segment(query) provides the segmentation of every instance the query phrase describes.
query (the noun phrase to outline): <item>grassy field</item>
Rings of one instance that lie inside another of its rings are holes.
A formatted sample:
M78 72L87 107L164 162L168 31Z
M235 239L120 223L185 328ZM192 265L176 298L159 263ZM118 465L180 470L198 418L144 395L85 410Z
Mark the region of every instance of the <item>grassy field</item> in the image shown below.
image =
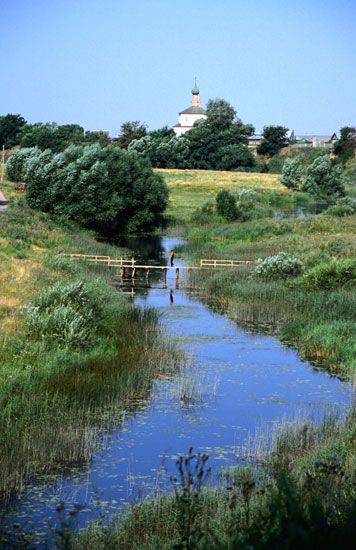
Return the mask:
M156 171L163 176L170 190L170 196L167 214L177 223L187 223L195 209L201 206L208 201L214 200L216 195L220 189L226 189L233 191L245 188L252 188L263 193L274 192L288 194L288 190L278 181L278 176L269 174L246 173L203 170L181 170L157 169Z

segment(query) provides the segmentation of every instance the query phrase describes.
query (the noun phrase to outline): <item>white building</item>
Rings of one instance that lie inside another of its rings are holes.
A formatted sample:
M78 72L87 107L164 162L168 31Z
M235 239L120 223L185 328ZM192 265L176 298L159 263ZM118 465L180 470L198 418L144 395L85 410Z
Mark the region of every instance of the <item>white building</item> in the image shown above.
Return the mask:
M195 82L195 86L192 90L192 103L190 107L184 110L179 113L179 121L173 128L176 135L179 136L191 129L196 121L201 119L205 119L207 118L204 110L201 106L199 91Z

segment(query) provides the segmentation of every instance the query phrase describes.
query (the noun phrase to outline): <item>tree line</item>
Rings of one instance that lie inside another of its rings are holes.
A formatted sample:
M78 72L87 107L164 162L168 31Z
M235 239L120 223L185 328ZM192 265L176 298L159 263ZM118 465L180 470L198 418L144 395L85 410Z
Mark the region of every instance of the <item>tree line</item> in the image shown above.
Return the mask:
M96 143L106 146L110 143L137 153L141 157L147 157L153 167L167 168L257 171L268 171L274 165L265 161L276 156L285 147L293 143L293 134L287 138L288 128L278 125L266 126L263 131L263 139L257 148L258 158L247 148L248 138L256 131L252 125L243 123L232 106L223 99L208 100L206 112L207 118L197 121L192 129L178 138L172 129L166 126L158 130L148 131L147 126L139 121L127 121L122 124L118 136L112 139L106 131L87 131L79 124L58 125L54 123L40 123L30 124L20 115L9 114L0 117L0 145L10 148L18 145L22 147L37 147L42 150L49 149L55 152L64 151L70 144L81 145ZM353 157L356 144L356 127L343 127L340 132L340 138L334 146L334 153L342 163Z

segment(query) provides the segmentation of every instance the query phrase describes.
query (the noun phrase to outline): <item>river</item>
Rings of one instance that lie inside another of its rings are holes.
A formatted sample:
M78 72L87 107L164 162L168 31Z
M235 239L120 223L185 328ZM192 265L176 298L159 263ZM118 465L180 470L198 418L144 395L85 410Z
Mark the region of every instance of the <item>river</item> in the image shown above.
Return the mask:
M48 530L58 522L57 504L64 501L68 509L79 503L82 509L74 516L79 528L104 513L106 518L130 501L166 488L174 468L174 459L180 454L186 454L191 445L196 451L208 453L214 481L219 469L237 464L253 439L258 442L257 434L268 434L274 426L297 417L310 418L317 422L326 413L334 411L344 415L351 404L352 392L350 385L303 361L295 350L282 344L277 338L238 326L221 313L206 305L197 292L175 287L174 270L168 272L167 289L156 277L151 287L136 291L135 302L140 307L150 306L158 309L164 332L178 341L188 356L187 366L178 375L155 381L149 400L138 405L136 411L109 433L101 433L101 445L90 462L55 475L39 477L31 481L22 495L12 499L2 516L2 524L20 523L25 530L34 530L38 548L43 540L49 540ZM144 242L139 252L134 242L136 257L165 264L170 249L181 242L173 237ZM176 257L176 266L184 264Z

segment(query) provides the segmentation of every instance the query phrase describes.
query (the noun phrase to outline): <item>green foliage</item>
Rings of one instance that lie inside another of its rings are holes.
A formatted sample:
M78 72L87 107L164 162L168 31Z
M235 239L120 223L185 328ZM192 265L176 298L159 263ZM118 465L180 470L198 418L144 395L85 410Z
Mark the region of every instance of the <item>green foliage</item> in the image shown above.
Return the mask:
M220 190L216 197L216 207L217 213L226 219L226 220L231 221L236 220L239 216L239 212L236 203L236 199L232 193L226 190Z
M279 152L283 147L287 146L287 133L288 129L284 127L280 126L265 126L263 132L263 138L257 149L258 154L263 155L267 155L271 157Z
M293 277L301 274L303 269L303 263L297 258L289 255L283 252L281 252L275 255L267 257L263 259L259 258L256 263L254 274L256 277L267 280L273 280L278 278Z
M353 549L356 528L354 519L355 511L355 484L354 461L355 416L354 409L341 427L333 418L326 418L318 428L304 423L286 425L275 438L271 451L256 468L252 461L222 474L223 484L216 488L206 487L203 482L209 473L205 457L198 457L195 463L189 462L192 452L178 461L178 479L183 478L178 491L171 495L146 500L131 507L120 516L106 525L94 524L80 534L77 540L76 550L103 550L107 548L123 548L201 550L229 548L238 550L295 549L304 548L308 550L338 547L341 543L346 550ZM183 465L188 471L181 470Z
M163 213L167 204L168 190L161 177L153 172L147 160L132 152L128 152L113 145L103 147L98 144L89 146L70 146L63 153L53 154L49 149L35 156L31 156L26 164L26 200L31 207L70 218L84 226L93 228L103 233L126 231L135 232L150 231L164 222Z
M86 131L84 137L84 142L89 144L90 143L99 143L103 145L110 143L110 141L109 132L100 130L101 131Z
M198 121L191 130L178 138L173 135L171 130L166 127L134 140L130 142L128 149L137 152L140 156L149 158L153 166L161 168L182 168L228 170L240 169L245 170L251 170L255 165L255 159L247 147L247 138L254 130L252 126L243 124L236 116L235 110L224 100L210 100L208 103L207 120Z
M217 168L223 170L232 170L236 168L249 168L253 167L255 162L253 156L251 152L245 145L241 144L233 144L229 145L226 145L219 148L219 154L221 157L220 161L217 164Z
M324 155L315 159L313 163L308 167L305 180L302 187L302 190L318 196L325 198L341 196L345 195L344 180L342 173L342 166L338 164L334 164L328 156Z
M21 128L26 124L26 120L22 116L18 114L8 114L0 117L0 147L5 146L5 148L11 148L14 146L19 144L19 139L18 135Z
M300 156L293 159L286 159L282 170L282 175L279 179L281 183L290 189L296 190L300 190L302 185L303 169Z
M356 127L343 127L340 131L340 136L339 140L335 142L334 147L334 153L344 162L354 158L356 149Z
M60 347L71 349L85 348L91 345L100 332L104 309L101 295L99 290L100 286L94 284L90 285L80 280L69 284L58 283L40 293L32 303L22 309L26 325L28 338L42 343L47 347L51 348L55 342Z
M337 199L336 204L330 207L324 211L324 214L329 215L341 217L348 216L352 215L356 213L356 199L349 197L341 197L343 198Z
M349 184L354 185L356 184L356 159L351 159L346 162L344 172L344 176L348 182Z
M15 182L25 181L25 167L28 159L32 156L39 156L40 150L36 147L34 148L22 148L15 150L11 157L7 160L6 167L6 175L9 180Z
M317 289L330 290L346 284L356 284L356 259L352 258L353 259L343 259L325 263L317 266L306 273L303 278L301 284L305 287L311 289Z
M214 100L210 99L207 104L206 110L207 120L207 125L218 130L229 128L233 123L236 116L236 111L226 100L222 99L216 99Z
M117 139L118 142L121 147L127 149L130 143L134 140L140 139L145 136L147 132L146 125L141 123L142 122L135 120L137 121L130 121L124 122L121 126L119 135Z

